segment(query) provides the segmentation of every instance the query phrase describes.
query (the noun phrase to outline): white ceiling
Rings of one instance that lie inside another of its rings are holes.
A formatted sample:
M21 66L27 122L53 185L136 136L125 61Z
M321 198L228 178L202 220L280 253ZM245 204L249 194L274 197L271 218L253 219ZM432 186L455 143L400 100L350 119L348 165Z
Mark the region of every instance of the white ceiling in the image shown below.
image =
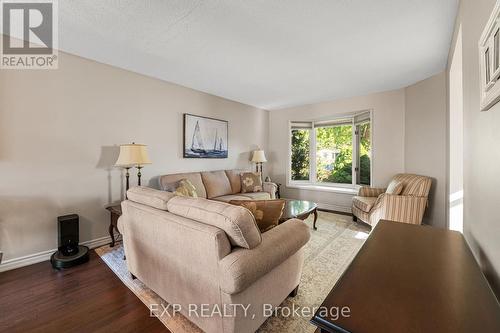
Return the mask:
M404 87L441 71L445 68L457 7L458 0L207 0L139 1L135 0L59 0L59 44L61 50L101 62L265 109L276 109Z

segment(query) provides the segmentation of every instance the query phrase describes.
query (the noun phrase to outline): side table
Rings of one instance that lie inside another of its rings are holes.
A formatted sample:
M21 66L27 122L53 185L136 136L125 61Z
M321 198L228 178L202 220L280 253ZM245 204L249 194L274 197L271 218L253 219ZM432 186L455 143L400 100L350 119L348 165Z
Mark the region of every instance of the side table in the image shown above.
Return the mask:
M114 230L119 231L117 227L118 218L122 215L122 211L121 206L119 203L118 205L110 206L106 208L110 213L110 219L109 232L111 239L110 247L113 247L115 244Z

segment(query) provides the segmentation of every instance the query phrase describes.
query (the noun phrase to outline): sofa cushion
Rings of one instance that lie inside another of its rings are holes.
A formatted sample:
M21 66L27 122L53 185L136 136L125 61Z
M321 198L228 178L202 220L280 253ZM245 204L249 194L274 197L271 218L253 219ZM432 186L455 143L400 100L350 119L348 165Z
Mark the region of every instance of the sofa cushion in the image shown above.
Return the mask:
M253 193L242 193L227 195L211 198L212 200L216 200L226 202L228 202L232 200L267 200L272 199L270 193L266 192L255 192Z
M267 200L271 199L271 197L270 193L266 192L255 192L251 193L244 193L238 194L245 197L251 200Z
M206 198L207 194L202 180L200 172L193 172L191 173L183 173L166 175L160 176L159 181L159 185L161 190L166 190L167 184L174 183L183 179L187 179L195 186L198 197Z
M232 245L250 249L255 247L260 244L262 240L261 235L254 218L250 211L242 207L231 205L227 203L199 198L179 197L177 196L169 200L167 204L168 209L171 213L195 220L203 223L215 226L225 231Z
M243 249L236 249L226 256L220 262L220 284L221 288L225 293L232 294L240 293L250 286L256 281L290 258L294 254L298 252L310 240L310 233L309 226L305 223L293 219L285 222L263 234L262 235L262 243L258 247L251 251ZM274 283L281 283L277 281Z
M232 194L231 184L227 176L225 171L217 171L201 172L201 175L205 189L207 194L207 198L212 198L224 195Z
M164 210L168 210L167 205L168 201L172 199L175 195L173 193L154 189L152 188L140 186L130 188L127 192L127 196L128 200L149 206L159 209Z
M371 209L375 203L377 199L377 197L366 197L354 196L353 199L353 205L359 209L365 212L370 212Z
M228 203L235 205L240 206L247 208L253 215L262 234L263 233L269 230L278 225L286 202L280 198L276 200L232 200Z
M395 195L399 195L402 192L404 184L400 181L393 179L389 184L386 190L386 193Z
M255 192L259 192L263 191L263 186L262 181L261 174L257 172L247 172L241 174L241 192L244 193Z
M230 182L232 190L232 194L237 194L241 192L241 179L240 177L241 173L246 172L243 170L226 170L226 175L228 178Z
M233 194L229 195L226 195L213 198L211 199L214 200L225 202L228 202L232 200L251 200L251 198L242 194Z
M352 206L352 214L357 217L357 218L363 222L368 224L372 224L370 218L371 214L369 212L365 212L357 207L356 206ZM373 213L372 215L374 215Z

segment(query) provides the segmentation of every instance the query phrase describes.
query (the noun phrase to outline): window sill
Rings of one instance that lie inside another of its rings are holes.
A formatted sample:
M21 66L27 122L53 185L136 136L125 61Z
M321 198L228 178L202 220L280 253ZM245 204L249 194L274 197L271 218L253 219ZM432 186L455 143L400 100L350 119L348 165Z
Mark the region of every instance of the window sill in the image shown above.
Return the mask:
M359 187L353 188L349 187L331 186L309 185L291 184L287 184L286 187L289 188L305 190L312 191L316 191L327 192L343 194L348 195L357 195L359 190Z

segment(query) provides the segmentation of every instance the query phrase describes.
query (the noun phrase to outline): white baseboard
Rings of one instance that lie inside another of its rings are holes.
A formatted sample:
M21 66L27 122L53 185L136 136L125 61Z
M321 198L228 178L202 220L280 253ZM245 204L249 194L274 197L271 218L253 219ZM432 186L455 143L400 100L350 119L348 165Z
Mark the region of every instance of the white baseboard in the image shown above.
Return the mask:
M111 238L110 236L106 236L104 237L103 237L81 243L81 245L84 245L92 249L111 243ZM116 234L115 235L115 240L119 239L120 236Z
M44 251L16 258L5 260L0 266L0 272L2 272L29 265L41 262L50 260L51 255L58 249L53 249ZM111 237L109 236L99 238L81 243L79 244L84 245L91 249L96 248L111 242ZM117 239L117 235L115 235L115 239Z
M351 213L351 206L346 206L334 204L330 204L318 203L318 207L319 209L323 209L341 212L350 213Z

